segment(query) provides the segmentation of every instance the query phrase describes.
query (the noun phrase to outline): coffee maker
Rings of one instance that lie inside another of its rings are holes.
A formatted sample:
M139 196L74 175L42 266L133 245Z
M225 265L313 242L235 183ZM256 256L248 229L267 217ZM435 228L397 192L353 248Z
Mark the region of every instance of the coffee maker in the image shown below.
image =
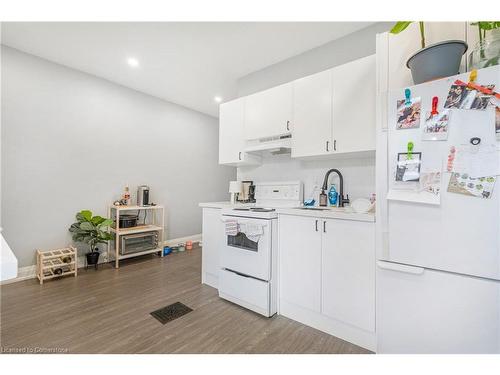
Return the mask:
M255 201L255 186L252 181L242 181L242 190L240 194L238 194L237 201L243 203L254 203Z
M149 194L150 190L148 186L144 185L140 185L142 186L138 186L137 195L137 205L140 206L148 206L150 205L149 198Z

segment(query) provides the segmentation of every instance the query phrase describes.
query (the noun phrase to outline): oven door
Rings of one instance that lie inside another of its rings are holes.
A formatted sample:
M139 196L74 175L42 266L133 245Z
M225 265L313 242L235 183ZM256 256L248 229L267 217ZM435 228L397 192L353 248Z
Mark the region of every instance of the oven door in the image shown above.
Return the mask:
M231 218L237 220L239 224L255 224L261 226L263 230L263 234L259 237L257 241L253 241L247 237L244 233L239 233L235 236L225 235L223 245L221 251L220 262L221 268L269 282L271 275L271 249L272 245L271 236L271 220L252 218L228 216L222 216L223 220Z

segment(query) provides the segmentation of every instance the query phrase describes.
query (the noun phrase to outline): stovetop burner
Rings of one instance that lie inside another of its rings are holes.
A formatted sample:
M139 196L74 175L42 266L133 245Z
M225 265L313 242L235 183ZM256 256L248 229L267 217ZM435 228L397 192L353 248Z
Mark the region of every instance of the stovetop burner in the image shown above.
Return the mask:
M262 208L257 207L249 209L254 212L272 212L276 210L272 208Z
M276 210L272 208L254 207L246 207L244 208L233 208L233 210L240 211L245 211L262 212L272 212Z

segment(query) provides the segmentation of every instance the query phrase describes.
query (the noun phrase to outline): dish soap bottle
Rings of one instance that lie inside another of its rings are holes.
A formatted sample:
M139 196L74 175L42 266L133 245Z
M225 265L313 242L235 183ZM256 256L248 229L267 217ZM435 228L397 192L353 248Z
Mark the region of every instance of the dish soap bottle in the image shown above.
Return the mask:
M337 192L334 184L332 184L330 189L328 193L328 197L330 205L333 206L337 206L338 200L338 194Z

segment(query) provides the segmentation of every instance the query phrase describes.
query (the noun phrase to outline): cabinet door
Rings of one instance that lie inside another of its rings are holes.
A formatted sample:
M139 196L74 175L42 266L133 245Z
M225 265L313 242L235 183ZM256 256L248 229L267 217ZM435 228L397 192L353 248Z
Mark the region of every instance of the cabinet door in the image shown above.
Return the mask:
M375 54L334 68L332 76L333 82L333 126L334 152L341 153L375 150L375 129L376 73Z
M387 262L379 261L377 269L377 344L379 353L434 354L456 354L463 353L474 354L500 353L500 283L496 281Z
M375 227L374 223L343 220L324 220L322 224L322 313L328 316L368 331L375 331Z
M230 102L225 103L220 105L219 116L219 164L233 164L241 161L245 143L244 140L244 97Z
M293 117L292 124L293 128L292 133L292 157L301 157L330 154L333 149L332 136L332 71L329 70L300 79L293 82Z
M202 231L202 283L212 286L217 288L218 284L219 268L219 254L220 248L224 239L224 228L221 219L221 210L214 208L203 208Z
M245 97L245 138L249 140L269 137L282 135L291 132L290 123L292 115L292 83L288 83Z
M320 223L318 219L306 217L281 215L279 220L279 238L280 250L279 254L280 294L280 298L288 302L316 312L320 312L321 296L321 240Z

